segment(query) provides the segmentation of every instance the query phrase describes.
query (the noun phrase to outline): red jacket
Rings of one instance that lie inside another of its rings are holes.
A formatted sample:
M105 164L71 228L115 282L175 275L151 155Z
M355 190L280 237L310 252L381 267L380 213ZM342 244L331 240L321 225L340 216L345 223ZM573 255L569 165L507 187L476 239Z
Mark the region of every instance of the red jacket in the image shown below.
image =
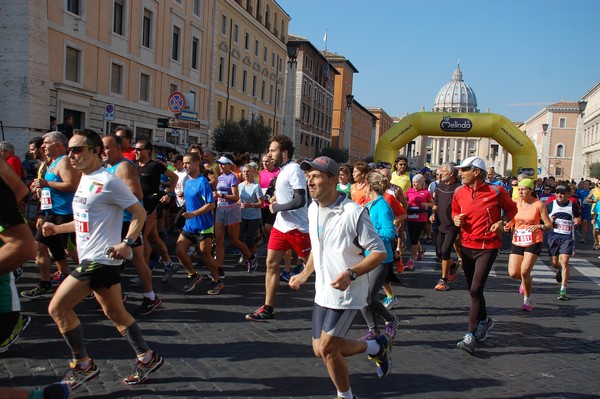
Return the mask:
M461 186L455 192L452 203L452 218L461 213L465 214L461 226L462 245L467 248L480 249L491 249L500 248L501 245L500 236L502 229L493 233L490 231L491 225L497 222L501 219L503 209L505 220L509 220L514 218L517 212L517 208L515 203L508 194L504 188L497 186L492 187L488 184L484 182L481 186L474 190L467 186Z

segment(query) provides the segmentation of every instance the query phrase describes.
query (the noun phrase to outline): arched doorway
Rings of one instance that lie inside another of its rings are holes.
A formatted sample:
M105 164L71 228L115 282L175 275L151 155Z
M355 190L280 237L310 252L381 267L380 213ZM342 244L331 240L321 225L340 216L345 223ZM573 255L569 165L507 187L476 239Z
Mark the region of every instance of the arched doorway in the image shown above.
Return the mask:
M375 161L382 161L393 162L397 156L399 150L419 135L450 137L489 137L495 140L512 155L512 166L513 174L524 173L535 178L537 174L537 152L534 143L508 119L502 115L490 113L453 113L431 112L417 112L404 117L401 121L389 130L380 138L375 151Z

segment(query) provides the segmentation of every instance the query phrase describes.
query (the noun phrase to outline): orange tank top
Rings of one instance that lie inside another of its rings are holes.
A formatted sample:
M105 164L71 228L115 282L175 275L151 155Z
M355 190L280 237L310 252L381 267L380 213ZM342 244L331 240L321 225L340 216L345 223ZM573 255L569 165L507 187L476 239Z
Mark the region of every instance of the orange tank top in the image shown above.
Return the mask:
M351 187L351 199L358 204L364 207L370 200L370 199L367 195L366 191L367 187L366 183L363 183L362 188L359 188L358 183L354 183Z
M519 200L516 203L518 211L515 217L515 223L512 244L522 247L527 247L533 244L543 242L543 235L542 230L538 229L532 232L528 232L527 229L529 226L541 224L540 220L540 210L544 205L541 201L536 199L532 204L528 204L523 201Z

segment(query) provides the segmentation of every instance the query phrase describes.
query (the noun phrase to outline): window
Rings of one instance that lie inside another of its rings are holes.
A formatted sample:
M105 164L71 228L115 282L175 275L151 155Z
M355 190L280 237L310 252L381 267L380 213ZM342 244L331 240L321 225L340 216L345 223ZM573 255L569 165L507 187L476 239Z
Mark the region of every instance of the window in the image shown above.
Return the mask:
M220 101L218 101L217 104L217 118L220 122L223 118L222 117L222 113L223 103Z
M201 7L200 0L193 0L193 13L194 15L199 17L201 12Z
M223 82L224 80L224 67L225 61L224 57L220 57L218 74L218 78L219 82Z
M559 121L559 128L564 128L568 127L566 125L566 118L560 118Z
M267 46L264 46L264 49L263 60L266 65L268 58L268 50Z
M265 99L266 82L263 78L262 82L261 91L261 100L264 101Z
M556 146L556 157L563 157L565 156L564 153L565 150L564 145L560 144Z
M223 14L222 17L222 22L221 31L222 35L227 35L227 16Z
M81 7L80 0L67 0L66 3L66 10L69 12L77 15L81 15Z
M191 61L191 68L195 70L198 70L198 58L199 50L199 39L195 37L194 36L192 40Z
M175 26L173 27L172 40L172 52L171 56L172 60L179 61L180 57L179 49L180 41L180 28Z
M241 109L241 119L246 119L246 113L245 109Z
M556 177L561 176L563 175L563 171L562 167L556 166L555 169L555 175Z
M144 9L143 21L142 26L142 46L146 47L147 48L151 48L151 39L150 41L151 34L151 30L152 12L146 9Z
M140 101L149 102L150 96L150 76L146 74L142 73L141 72L140 79L140 88L139 97Z
M271 65L274 69L275 67L275 54L276 53L272 52Z
M256 97L257 93L257 76L255 75L253 76L252 87L252 96L255 97Z
M111 92L114 93L118 94L122 94L122 71L123 67L122 66L118 64L112 63L111 68Z
M169 88L170 89L170 93L172 93L178 91L178 85L176 84L170 83Z
M136 140L140 140L142 139L147 140L151 142L152 140L152 129L144 128L140 127L136 127L136 133L135 131L136 136Z
M245 35L245 41L244 46L245 50L249 51L250 34L251 33L246 32Z
M65 73L65 79L71 81L76 82L80 81L79 71L80 57L80 51L70 47L66 48Z
M273 100L274 88L272 84L270 86L269 99L269 103L272 104L273 104Z
M238 43L239 41L239 26L238 24L234 24L234 35L233 39L235 43Z
M260 48L259 40L256 39L255 42L255 56L258 57L259 55L259 46Z
M123 0L114 0L113 7L113 32L119 35L123 35L123 25L124 21L123 10L124 6L123 5Z
M236 64L232 64L231 75L231 87L235 88L236 87L237 73L237 66Z
M242 91L245 93L247 90L247 79L248 71L244 69L243 74L242 87Z

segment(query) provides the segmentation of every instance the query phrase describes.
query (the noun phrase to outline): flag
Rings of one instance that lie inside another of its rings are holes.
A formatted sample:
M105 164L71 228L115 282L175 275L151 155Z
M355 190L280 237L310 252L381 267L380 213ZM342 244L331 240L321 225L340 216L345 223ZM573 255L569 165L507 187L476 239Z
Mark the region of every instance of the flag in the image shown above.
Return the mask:
M327 30L326 30L324 35L323 40L325 44L325 50L327 50Z

